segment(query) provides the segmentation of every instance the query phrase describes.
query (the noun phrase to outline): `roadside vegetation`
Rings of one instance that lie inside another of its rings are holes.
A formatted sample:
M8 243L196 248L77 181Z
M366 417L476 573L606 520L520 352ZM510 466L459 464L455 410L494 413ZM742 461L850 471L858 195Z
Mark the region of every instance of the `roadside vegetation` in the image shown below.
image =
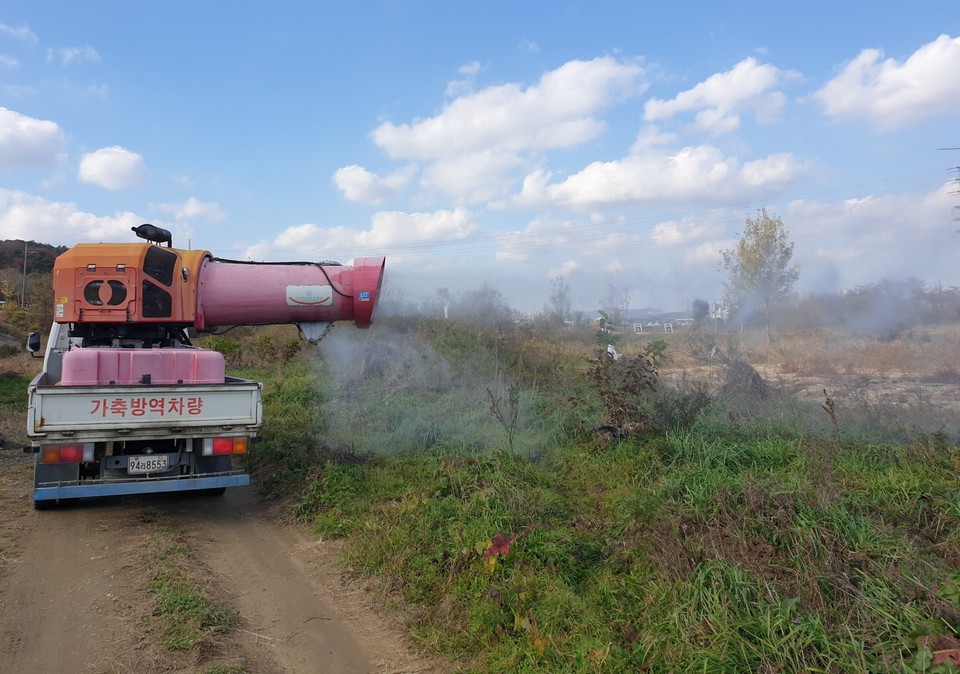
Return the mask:
M249 375L265 377L266 429L249 457L267 496L287 500L291 513L325 538L343 538L345 564L358 576L379 579L386 605L403 605L415 638L471 671L662 672L707 671L946 672L960 655L960 499L957 413L921 396L891 402L838 389L797 396L797 376L844 372L855 385L871 381L842 363L836 345L860 344L850 355L865 369L909 372L913 346L837 333L766 339L762 331L731 336L700 332L620 339L620 360L607 357L592 329L566 332L562 339L528 326L480 327L469 321L385 319L371 333L334 332L316 352L307 350ZM931 328L922 342L928 359L911 363L919 381L948 380L953 355L960 353L957 329ZM823 351L824 373L798 353L801 346ZM758 374L776 364L783 373L779 379Z

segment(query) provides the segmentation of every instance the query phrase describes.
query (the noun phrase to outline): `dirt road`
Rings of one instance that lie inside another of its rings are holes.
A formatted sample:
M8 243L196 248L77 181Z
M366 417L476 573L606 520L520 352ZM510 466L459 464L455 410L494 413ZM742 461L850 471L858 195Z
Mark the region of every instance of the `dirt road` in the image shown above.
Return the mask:
M252 488L230 490L223 497L136 497L99 501L65 509L37 512L32 509L30 458L6 449L0 455L0 673L209 672L214 663L224 671L254 674L287 673L445 672L451 668L416 656L405 644L402 630L374 610L372 594L343 581L336 557L336 543L316 541L298 529L283 526L267 515ZM216 640L216 645L185 655L160 648L142 627L153 605L142 563L142 551L155 527L172 523L197 560L208 568L219 596L240 616L239 626Z

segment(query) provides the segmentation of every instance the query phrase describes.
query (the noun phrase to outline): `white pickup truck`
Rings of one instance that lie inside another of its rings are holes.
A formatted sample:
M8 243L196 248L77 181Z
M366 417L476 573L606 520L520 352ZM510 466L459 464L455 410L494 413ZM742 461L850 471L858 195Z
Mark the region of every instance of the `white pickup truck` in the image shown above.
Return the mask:
M250 476L233 466L233 459L246 453L262 422L261 385L257 382L226 376L221 353L191 346L189 334L245 325L294 324L306 340L315 344L336 321L353 321L358 328L369 328L381 287L385 262L383 257L356 258L351 266L332 262L254 262L216 259L208 251L173 249L171 232L146 223L132 230L148 243L79 243L56 258L53 276L53 321L42 371L29 386L28 433L36 456L34 502L37 508L82 497L198 490L221 493L228 487L250 484ZM35 333L28 338L27 350L38 353L41 341Z

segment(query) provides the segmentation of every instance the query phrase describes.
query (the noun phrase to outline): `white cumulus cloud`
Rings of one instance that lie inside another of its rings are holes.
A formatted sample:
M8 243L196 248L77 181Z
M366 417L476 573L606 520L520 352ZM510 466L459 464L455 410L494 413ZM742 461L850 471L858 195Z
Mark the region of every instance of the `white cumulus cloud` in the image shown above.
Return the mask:
M486 150L438 160L427 166L420 181L421 187L427 191L444 193L456 199L468 202L482 202L490 200L508 192L518 176L513 175L514 171L524 166L524 161L515 153L492 150Z
M822 276L847 288L888 278L914 277L930 281L940 278L954 278L956 241L950 213L952 184L948 182L936 191L925 195L894 194L866 196L837 203L822 203L800 200L789 203L782 217L791 237L796 243L794 256L801 269L801 283L814 285L817 277Z
M64 133L57 124L51 121L34 119L0 106L0 171L26 167L53 167L58 163L64 140Z
M381 254L399 251L400 255L392 259L413 259L426 252L431 244L463 241L478 228L474 213L464 208L428 212L381 211L373 214L369 229L361 230L343 226L323 227L310 223L289 227L282 232L266 247L261 243L257 244L256 251L261 257L267 257L270 251L292 253L294 257L309 259L319 254L336 256L343 252L349 255L358 255L370 251Z
M922 46L902 63L892 58L883 59L883 51L876 49L865 49L844 67L840 73L812 96L819 102L828 116L843 120L865 119L883 131L910 125L934 116L960 113L960 39L942 35L934 41Z
M760 63L753 58L747 58L736 64L731 70L712 75L692 88L679 93L672 100L652 99L646 102L644 118L649 122L668 120L684 112L696 111L694 126L699 130L718 135L736 131L740 125L740 115L745 111L753 112L758 122L765 123L775 120L787 100L780 91L771 91L786 79L797 77L796 73L783 71L772 65Z
M0 229L6 238L33 240L56 245L72 245L79 242L129 240L131 227L137 226L144 221L141 216L127 211L110 216L100 216L81 211L74 203L49 201L23 192L0 189Z
M538 217L531 220L523 230L507 232L498 236L496 258L497 262L516 263L522 263L530 260L532 256L539 252L558 250L568 250L572 248L571 239L576 237L579 227L577 223L566 221L559 221L546 217Z
M404 190L418 170L415 165L405 166L385 176L381 176L358 165L349 165L339 169L334 173L332 181L348 201L372 204L380 204L395 197Z
M481 66L479 62L474 61L458 67L457 71L461 78L448 82L445 92L446 97L451 98L468 92L472 87L474 78L481 71Z
M703 219L691 218L679 221L671 220L659 223L654 228L652 234L653 241L659 245L682 245L709 236L724 233L725 223L719 220L707 218Z
M651 203L721 203L731 200L748 200L779 191L805 172L805 166L789 153L781 153L744 163L715 147L706 145L688 147L672 152L640 146L639 151L619 160L592 163L579 172L558 183L550 183L549 174L542 171L534 172L525 179L522 190L514 199L514 206L527 207L554 205L577 207L593 207L604 205Z
M115 190L139 186L144 181L145 175L144 163L142 157L138 154L120 146L113 146L99 149L82 157L79 168L78 177L81 181L96 185L106 189Z
M432 160L490 149L518 151L568 147L596 137L606 126L594 116L616 102L638 94L644 87L641 81L644 71L639 65L605 57L587 61L571 61L543 75L537 84L526 88L515 83L494 86L454 99L436 116L406 124L383 123L371 133L374 142L393 158Z
M579 262L573 260L569 260L549 270L546 275L546 278L554 279L559 277L566 278L570 278L583 267Z

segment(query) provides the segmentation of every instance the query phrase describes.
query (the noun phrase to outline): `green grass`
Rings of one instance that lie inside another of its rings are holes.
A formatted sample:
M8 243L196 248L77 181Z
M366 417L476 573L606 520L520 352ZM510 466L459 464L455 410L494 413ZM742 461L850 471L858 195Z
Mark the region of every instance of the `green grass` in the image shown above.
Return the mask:
M938 596L935 589L951 582L960 519L944 505L936 519L902 526L863 506L860 493L842 491L847 474L838 471L827 485L803 471L806 448L791 441L725 449L720 441L687 437L672 453L624 442L603 453L571 445L538 462L502 452L465 456L419 453L348 466L326 463L297 506L299 516L312 518L321 534L346 537L347 562L362 573L380 576L409 603L423 608L414 629L421 640L476 671L780 671L888 671L906 667L918 651L914 638L926 630L957 631L960 606ZM515 535L507 551L490 553L497 534ZM849 449L835 457L842 463L871 462ZM939 484L923 482L922 493L935 493ZM773 459L782 460L783 481L771 465ZM825 489L835 489L835 500L821 498Z
M27 397L26 392L31 379L26 376L9 373L0 373L0 407L6 408L13 412L25 412L27 409Z
M174 529L160 528L154 531L147 547L146 562L151 572L149 589L154 599L153 620L161 640L166 648L177 651L189 651L202 643L210 640L212 634L230 629L236 623L236 617L230 608L213 599L207 585L209 579L205 577L187 545L183 542L181 533Z
M421 637L457 659L473 661L478 670L620 671L650 666L652 671L755 671L760 669L854 671L900 662L909 652L909 635L934 617L925 606L932 589L948 575L946 563L914 544L910 530L893 528L881 518L858 513L853 502L818 503L812 482L798 477L802 490L777 492L762 459L769 447L753 447L754 452L733 452L705 462L703 451L661 463L644 448L625 445L613 456L560 453L558 462L535 465L515 456L485 455L463 462L423 457L413 473L400 466L411 458L356 469L368 484L340 494L362 496L364 504L350 524L351 500L341 497L336 513L342 529L364 532L348 542L348 560L358 568L391 579L409 602L433 608L418 627ZM491 566L485 543L498 533L519 534L510 552ZM913 589L903 568L912 567L925 593L908 602L900 597ZM795 447L775 448L773 455L797 456ZM956 519L940 530L957 531Z
M265 495L272 498L281 496L303 483L314 467L324 457L326 447L322 442L327 427L320 412L323 396L312 374L301 364L239 369L232 374L263 382L263 408L264 422L260 437L246 457L246 466L251 471Z

